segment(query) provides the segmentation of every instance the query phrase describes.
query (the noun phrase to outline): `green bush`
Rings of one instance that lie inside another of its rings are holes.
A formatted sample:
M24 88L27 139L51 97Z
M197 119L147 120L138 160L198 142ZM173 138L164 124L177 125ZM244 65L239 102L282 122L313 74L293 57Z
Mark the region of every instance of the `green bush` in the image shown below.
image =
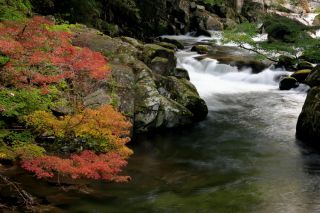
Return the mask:
M30 4L29 0L0 0L0 21L7 20L19 20L23 19L27 16L31 14L31 2Z

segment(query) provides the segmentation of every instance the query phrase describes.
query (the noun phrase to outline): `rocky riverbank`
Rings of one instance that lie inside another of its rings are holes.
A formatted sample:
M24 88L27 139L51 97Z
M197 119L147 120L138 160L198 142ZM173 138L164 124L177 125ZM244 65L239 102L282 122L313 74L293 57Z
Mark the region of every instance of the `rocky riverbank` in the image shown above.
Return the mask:
M163 42L147 44L132 38L124 37L111 38L96 30L81 26L74 29L76 35L73 41L76 46L86 47L104 54L109 58L112 71L112 85L109 84L103 85L84 98L84 104L88 107L96 107L101 105L114 103L119 109L124 114L133 122L134 131L138 133L153 130L160 128L169 128L183 126L194 122L203 120L206 116L208 112L206 104L200 97L196 89L189 81L188 74L186 70L176 68L176 61L175 52L178 48L173 40L165 40L168 42Z

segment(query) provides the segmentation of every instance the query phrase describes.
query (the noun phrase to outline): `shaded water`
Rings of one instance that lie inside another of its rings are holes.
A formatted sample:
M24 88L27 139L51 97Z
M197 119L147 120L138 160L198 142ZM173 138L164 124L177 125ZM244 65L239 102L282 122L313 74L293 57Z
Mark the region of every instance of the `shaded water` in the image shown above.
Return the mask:
M33 190L47 197L48 201L57 207L62 212L216 212L287 212L291 213L320 212L320 155L300 146L295 137L295 125L306 95L303 87L293 91L282 92L277 89L277 80L285 71L273 71L268 69L258 74L251 74L250 69L240 72L235 68L228 65L219 65L214 59L206 59L200 62L193 58L197 55L188 51L182 51L177 54L179 61L178 66L188 69L192 81L206 101L209 107L209 114L206 120L194 126L178 130L137 137L134 146L135 155L130 159L129 164L125 172L133 178L129 184L112 184L94 183L90 184L91 191L89 195L60 191L48 191L45 185L38 184Z

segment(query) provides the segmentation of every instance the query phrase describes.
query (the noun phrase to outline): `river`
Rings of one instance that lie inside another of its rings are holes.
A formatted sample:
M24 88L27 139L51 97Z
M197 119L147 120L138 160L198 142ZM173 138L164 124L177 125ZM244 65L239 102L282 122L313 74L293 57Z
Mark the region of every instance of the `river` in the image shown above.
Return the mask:
M129 184L106 184L98 182L89 184L89 193L78 193L59 190L49 190L46 184L28 180L31 191L41 196L45 196L49 203L55 206L57 212L167 212L205 212L229 213L240 212L267 212L300 213L320 212L320 155L302 146L295 138L295 130L296 122L306 96L306 88L302 87L291 91L279 91L277 79L288 72L281 70L273 70L269 68L254 75L249 68L240 71L236 68L226 64L218 64L216 60L208 58L200 61L195 58L199 55L189 50L193 43L205 40L205 38L192 38L188 36L174 37L186 43L187 49L177 53L178 66L187 69L192 81L208 104L209 112L207 119L191 127L148 135L138 136L132 146L135 152L125 172L133 178Z

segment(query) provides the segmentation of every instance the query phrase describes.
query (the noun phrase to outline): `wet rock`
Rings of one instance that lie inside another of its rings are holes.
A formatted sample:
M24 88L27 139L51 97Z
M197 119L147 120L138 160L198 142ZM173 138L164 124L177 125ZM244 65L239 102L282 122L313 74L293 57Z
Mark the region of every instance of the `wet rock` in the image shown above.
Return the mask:
M172 73L169 75L175 76L173 77L181 78L185 79L190 80L189 74L188 71L182 68L178 68L174 69Z
M209 31L201 29L198 29L195 34L196 37L201 36L211 37L211 33Z
M313 69L314 65L311 63L306 61L302 61L297 64L297 69L300 70L309 69Z
M143 43L140 41L136 39L129 37L124 36L120 38L122 39L121 40L125 42L130 44L136 48L140 49L143 48Z
M192 119L196 121L198 121L202 120L206 117L208 113L208 109L204 100L200 98L198 93L195 87L186 79L179 79L175 77L171 76L167 77L159 76L157 76L157 80L156 82L158 86L158 87L162 87L166 89L170 95L171 99L177 102L186 108L193 114Z
M176 53L172 50L155 44L147 44L143 46L145 47L144 48L141 59L148 65L150 65L152 60L157 57L159 57L166 58L169 62L171 65L175 67L176 61L176 59L174 53Z
M319 65L315 67L312 70L312 71L307 78L306 77L305 83L311 87L320 86L320 67Z
M290 76L294 78L300 83L304 83L304 82L311 72L311 70L309 69L303 69L305 70L300 70L295 72Z
M154 72L161 75L167 75L169 74L171 69L173 69L170 65L169 60L165 58L160 57L156 57L153 59L152 60L150 64L150 67L152 70Z
M320 143L319 145L320 139L320 86L316 86L318 87L313 87L309 92L301 113L298 120L296 132L297 138L318 148L320 148Z
M179 49L184 49L184 45L179 41L174 39L164 38L165 37L160 37L160 41L163 42L169 43L174 45Z
M281 90L289 90L293 88L295 88L299 86L299 83L295 78L291 77L285 77L280 81L279 88Z
M196 53L203 54L207 54L209 51L209 46L207 45L196 45L192 47L191 51L198 52Z
M278 64L277 62L276 67L283 68L284 68L289 71L295 70L296 59L295 58L283 55L281 55L278 60Z
M178 49L176 45L170 43L164 42L158 42L160 43L156 43L156 44L165 48L173 50L177 50Z

